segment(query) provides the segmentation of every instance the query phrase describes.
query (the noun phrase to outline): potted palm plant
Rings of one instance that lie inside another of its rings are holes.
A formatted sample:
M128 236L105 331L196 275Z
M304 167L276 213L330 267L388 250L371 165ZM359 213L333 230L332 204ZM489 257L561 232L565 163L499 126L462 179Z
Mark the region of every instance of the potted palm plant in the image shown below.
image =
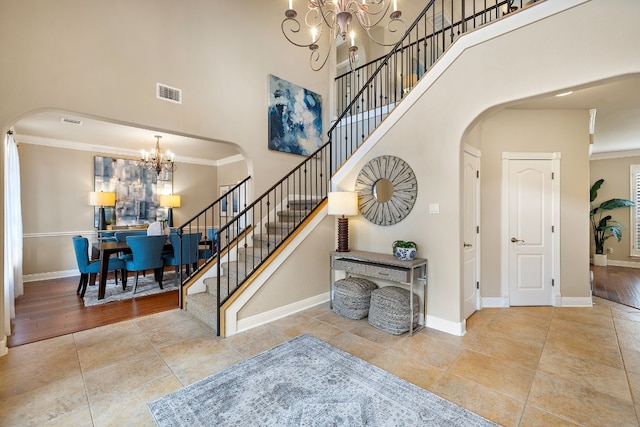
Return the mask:
M594 265L607 266L607 259L604 250L604 242L611 237L615 237L619 242L622 237L622 228L625 228L620 222L613 220L611 215L605 215L605 212L624 207L634 206L634 202L629 200L617 198L611 199L598 204L594 204L598 192L605 179L600 179L592 185L590 192L590 198L591 206L590 217L595 247L594 261Z

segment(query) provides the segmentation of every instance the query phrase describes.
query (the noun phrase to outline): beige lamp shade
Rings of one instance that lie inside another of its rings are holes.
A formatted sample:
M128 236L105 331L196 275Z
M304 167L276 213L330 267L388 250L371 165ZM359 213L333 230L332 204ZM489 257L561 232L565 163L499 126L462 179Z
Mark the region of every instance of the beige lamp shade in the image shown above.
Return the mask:
M159 204L161 207L165 207L178 208L181 206L181 199L180 195L171 194L169 195L159 195Z
M358 215L359 212L358 207L358 193L345 191L343 192L330 192L328 195L328 215L336 215L351 216Z
M94 206L115 206L115 202L116 194L113 192L94 192L89 192L89 205Z

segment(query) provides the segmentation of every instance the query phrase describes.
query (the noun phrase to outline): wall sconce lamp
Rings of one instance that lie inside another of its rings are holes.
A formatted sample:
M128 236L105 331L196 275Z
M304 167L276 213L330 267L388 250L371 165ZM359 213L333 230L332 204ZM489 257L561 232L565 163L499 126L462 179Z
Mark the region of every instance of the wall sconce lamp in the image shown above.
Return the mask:
M330 192L328 195L328 215L339 215L338 222L338 245L337 252L350 252L348 241L349 237L348 226L348 220L347 216L353 216L358 215L358 193L354 192Z
M180 195L172 194L168 195L159 195L159 206L168 208L168 223L169 227L173 227L173 216L172 209L181 207L181 199Z
M104 192L102 191L98 192L94 191L89 193L89 205L99 207L99 219L98 230L105 230L106 228L105 206L115 206L115 199L116 195L115 192Z

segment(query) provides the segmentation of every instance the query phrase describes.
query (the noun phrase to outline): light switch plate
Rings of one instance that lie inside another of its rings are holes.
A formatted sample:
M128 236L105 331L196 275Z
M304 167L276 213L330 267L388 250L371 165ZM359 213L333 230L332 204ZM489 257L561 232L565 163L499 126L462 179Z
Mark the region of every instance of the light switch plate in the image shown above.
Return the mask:
M439 204L429 204L429 214L439 214Z

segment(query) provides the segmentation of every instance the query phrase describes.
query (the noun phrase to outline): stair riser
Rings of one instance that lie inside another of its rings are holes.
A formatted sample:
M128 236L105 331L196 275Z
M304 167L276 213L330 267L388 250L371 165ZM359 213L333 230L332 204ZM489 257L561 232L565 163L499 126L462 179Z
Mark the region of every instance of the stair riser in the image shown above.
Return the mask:
M266 223L267 234L271 236L280 236L284 234L289 232L295 228L296 223L292 222L286 223Z
M255 263L261 261L261 251L259 247L248 247L237 252L236 257L237 255L238 262L245 263Z
M307 211L279 211L277 214L279 222L293 222L295 223L300 222L305 215Z
M316 201L311 200L307 202L303 201L290 201L288 204L288 209L296 211L306 210L310 210L311 209L318 204Z
M199 294L197 295L187 295L185 302L186 311L205 324L215 330L217 321L216 316L216 301L214 295L204 295Z

